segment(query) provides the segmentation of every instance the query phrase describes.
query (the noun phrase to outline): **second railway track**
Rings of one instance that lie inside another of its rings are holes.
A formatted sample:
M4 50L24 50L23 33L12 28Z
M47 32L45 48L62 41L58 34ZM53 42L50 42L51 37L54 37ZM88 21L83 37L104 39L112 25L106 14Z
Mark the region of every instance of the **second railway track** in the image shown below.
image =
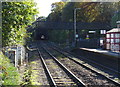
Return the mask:
M79 78L83 80L82 81L87 85L85 86L89 86L93 85L91 86L95 85L99 86L100 85L105 85L114 86L115 87L119 85L118 83L117 85L117 83L110 80L99 74L94 72L93 74L93 71L89 70L87 70L82 66L81 66L78 64L77 64L69 59L70 58L65 58L65 56L63 57L63 55L59 53L55 52L56 51L52 49L48 47L47 47L50 52L54 55L55 55L56 58L58 54L59 56L62 55L61 57L63 58L59 58L58 60L60 61L70 70Z
M119 69L120 70L118 66L119 66L119 60L116 59L117 62L107 59L110 61L102 60L102 57L101 60L98 61L103 61L103 63L98 62L94 60L94 59L98 59L97 58L98 57L100 56L96 56L96 58L95 57L95 56L96 55L91 56L90 53L86 54L88 53L83 54L85 53L79 53L79 55L72 52L69 52L65 50L54 44L50 43L49 44L49 46L53 48L54 50L58 51L64 55L70 58L70 59L74 59L80 62L82 62L80 63L90 68L94 69L94 70L99 72L104 75L105 75L109 78L110 78L115 81L119 83L120 83L119 77L120 79L119 75L120 73ZM110 66L106 65L106 63L109 63ZM115 65L116 66L118 67L116 71L116 69ZM92 60L91 57L93 57L94 57ZM82 55L86 55L84 56L80 56ZM103 59L105 59L104 56ZM46 43L47 44L48 46L48 43ZM90 57L85 57L88 56ZM113 62L115 63L112 63ZM111 67L112 66L114 67Z

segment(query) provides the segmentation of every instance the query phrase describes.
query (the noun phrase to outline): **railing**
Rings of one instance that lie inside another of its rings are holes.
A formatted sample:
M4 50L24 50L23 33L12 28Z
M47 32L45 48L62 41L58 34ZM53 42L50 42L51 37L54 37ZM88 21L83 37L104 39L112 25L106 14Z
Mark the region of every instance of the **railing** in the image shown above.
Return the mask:
M20 62L21 65L22 63L23 65L23 61L25 60L25 54L26 56L25 52L25 48L21 45L17 46L18 45L14 46L8 46L3 48L3 53L11 60L11 64L12 62L16 68Z

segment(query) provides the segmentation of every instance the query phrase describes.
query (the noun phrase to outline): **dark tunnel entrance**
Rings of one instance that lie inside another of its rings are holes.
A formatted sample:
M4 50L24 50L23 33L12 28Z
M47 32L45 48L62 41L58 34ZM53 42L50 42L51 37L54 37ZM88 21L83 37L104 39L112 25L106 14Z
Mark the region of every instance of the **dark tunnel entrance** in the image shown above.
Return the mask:
M48 40L48 30L46 29L36 29L34 37L35 40Z

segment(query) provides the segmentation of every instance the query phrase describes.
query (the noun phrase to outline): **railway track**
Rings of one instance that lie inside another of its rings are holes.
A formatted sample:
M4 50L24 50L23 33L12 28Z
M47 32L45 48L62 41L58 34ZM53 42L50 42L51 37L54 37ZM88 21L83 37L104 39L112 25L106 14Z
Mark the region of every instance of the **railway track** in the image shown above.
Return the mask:
M58 60L62 62L68 69L69 67L69 71L70 69L78 78L82 79L83 82L87 85L106 85L115 86L119 86L120 84L105 76L96 71L93 70L89 68L77 61L73 59L69 56L66 54L65 54L59 50L54 48L47 47L50 52L54 53L54 56L57 57L59 55L64 58L58 58Z
M102 73L106 74L104 72L106 72L108 75L110 75L110 78L114 79L114 78L119 78L120 72L117 70L113 68L111 68L101 64L95 61L88 58L86 58L82 56L79 56L79 55L67 51L63 51L64 50L56 46L56 45L53 45L53 44L49 43L50 44L49 46L52 45L51 47L56 50L58 51L61 52L61 50L62 50L62 54L64 54L65 56L67 55L68 56L69 55L70 58L75 58L74 56L78 57L76 59L81 60L81 61L86 61L86 62L84 62L85 65L87 65L88 62L91 65L94 67L94 66L99 69L100 71L104 71ZM78 59L79 57L80 59ZM75 55L73 56L73 55ZM87 62L87 63L86 62ZM119 81L119 80L118 81Z
M79 85L85 87L85 84L79 79L70 71L62 64L51 54L48 52L50 51L48 51L44 48L40 48L36 49L38 50L40 58L41 58L43 66L44 66L46 73L47 76L49 80L50 84L52 87L55 86L53 87L62 86L74 86Z

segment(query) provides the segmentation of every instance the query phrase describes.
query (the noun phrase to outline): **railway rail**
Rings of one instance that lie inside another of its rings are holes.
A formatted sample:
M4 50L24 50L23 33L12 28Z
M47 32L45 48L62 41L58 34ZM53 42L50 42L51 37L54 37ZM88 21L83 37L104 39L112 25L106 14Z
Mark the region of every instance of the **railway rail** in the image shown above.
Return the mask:
M82 73L86 72L87 72L86 75L87 73L91 76L87 76L87 78L83 77L85 78L83 78L84 82L86 82L87 85L101 85L102 82L102 85L106 85L104 84L108 85L119 86L120 84L114 81L106 76L105 76L98 72L93 70L94 69L89 69L91 68L87 67L79 62L75 60L66 54L57 49L53 48L52 49L52 50L51 49L50 47L46 47L50 49L49 50L53 53L55 52L51 51L54 50L53 49L57 51L55 53L58 52L65 56L66 57L68 58L66 59L67 58L62 58L61 60L62 64L63 62L65 66L66 65L66 67L71 67L69 69L75 74L76 74L77 77L81 78L82 80L81 76L82 78L82 75L84 76L84 74L83 74L81 75L80 76L81 72L79 75L78 74L79 71L80 73L82 69L84 71ZM76 68L75 70L76 65L78 67L82 66L80 67L82 68L78 68L81 69L79 70ZM70 64L66 64L68 63L70 62ZM91 74L90 73L93 73L93 75ZM74 63L71 62L75 61L74 62ZM87 70L88 71L85 70L86 68ZM74 64L75 66L73 66ZM65 61L67 62L64 62Z
M66 51L65 50L63 51L64 50L56 46L56 45L51 44L52 46L51 46L54 49L58 51L61 52L61 50L62 50L62 54L64 54L65 56L67 55L68 56L69 55L70 58L76 58L74 56L76 56L78 60L78 58L80 58L80 60L84 61L84 60L91 64L92 65L103 71L107 72L109 75L112 75L111 78L115 78L118 77L120 75L120 72L117 70L113 68L111 68L101 64L95 61L88 58L85 58L85 57ZM73 55L75 55L73 56ZM84 64L85 64L85 63ZM112 64L111 65L112 65Z
M48 77L50 84L52 87L55 86L53 87L62 86L70 86L74 85L72 86L79 85L85 87L85 84L79 79L70 71L61 63L51 54L46 49L42 47L43 48L37 48L39 55L42 61L42 63L45 69L47 77ZM44 53L43 51L44 49Z

